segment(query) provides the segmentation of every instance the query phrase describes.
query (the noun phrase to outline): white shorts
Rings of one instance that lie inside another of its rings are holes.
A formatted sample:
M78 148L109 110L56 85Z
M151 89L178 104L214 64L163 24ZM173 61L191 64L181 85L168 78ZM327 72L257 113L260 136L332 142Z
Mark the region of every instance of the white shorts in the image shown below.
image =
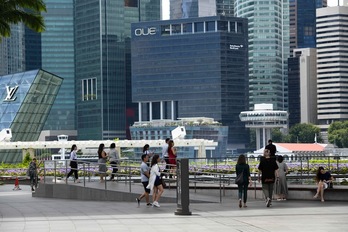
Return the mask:
M328 184L324 182L323 183L323 189L327 189L328 188Z

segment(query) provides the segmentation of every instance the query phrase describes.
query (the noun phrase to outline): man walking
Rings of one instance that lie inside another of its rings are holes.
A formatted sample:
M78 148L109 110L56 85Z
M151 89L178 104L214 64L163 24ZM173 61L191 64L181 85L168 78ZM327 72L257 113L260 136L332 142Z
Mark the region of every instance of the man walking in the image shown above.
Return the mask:
M273 144L271 139L268 140L268 145L264 148L267 149L270 151L270 155L271 157L275 157L275 154L277 150L276 146Z
M140 168L141 177L141 181L143 185L144 189L144 193L139 196L139 198L136 198L136 201L138 205L139 208L140 204L140 201L145 197L147 205L147 206L151 206L151 204L149 200L150 189L148 189L146 188L149 182L150 172L150 168L147 163L149 159L149 157L147 154L143 154L141 158L142 158L142 162Z

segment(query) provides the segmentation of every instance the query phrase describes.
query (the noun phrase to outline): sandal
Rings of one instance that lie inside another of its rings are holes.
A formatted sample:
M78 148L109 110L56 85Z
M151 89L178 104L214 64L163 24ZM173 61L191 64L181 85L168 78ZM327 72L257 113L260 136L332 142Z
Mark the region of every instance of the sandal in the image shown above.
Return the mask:
M317 194L312 197L314 198L318 198L318 194Z

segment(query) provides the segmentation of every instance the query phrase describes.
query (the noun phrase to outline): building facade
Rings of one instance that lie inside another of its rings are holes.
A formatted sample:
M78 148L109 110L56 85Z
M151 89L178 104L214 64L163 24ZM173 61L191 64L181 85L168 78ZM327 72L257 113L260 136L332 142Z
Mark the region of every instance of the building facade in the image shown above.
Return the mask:
M327 0L290 0L290 54L292 54L293 49L298 48L316 48L316 9L318 8L327 7Z
M37 141L42 130L49 113L58 93L60 87L62 83L63 79L55 75L42 70L35 70L31 71L25 72L2 76L0 78L0 129L9 128L12 130L12 141ZM0 154L0 160L4 162L18 162L22 160L21 151L17 154L9 151L2 150Z
M132 115L132 109L127 110L127 97L131 81L130 72L130 23L142 20L160 20L160 0L144 0L140 1L130 0L126 1L98 0L75 0L75 55L76 67L75 71L76 79L76 84L75 93L76 99L77 121L78 139L114 139L116 138L125 139L127 127L133 122L127 122L126 115Z
M294 49L292 57L289 60L288 66L289 68L288 74L289 104L289 125L290 127L298 123L306 123L317 124L317 80L316 76L317 68L316 61L317 57L315 48L304 48L302 49Z
M215 16L220 15L228 17L234 17L234 0L170 0L170 10L169 14L171 19L193 18L200 17Z
M325 131L333 121L348 120L348 91L347 93L348 84L346 80L348 79L348 66L347 62L348 50L346 39L348 36L348 7L344 6L338 6L334 7L330 7L317 9L317 73L318 123L321 128Z
M265 1L243 0L235 0L235 16L248 19L249 51L249 106L251 110L255 104L262 103L268 103L273 104L275 110L287 110L288 106L287 85L287 60L290 54L289 50L290 46L289 41L289 0L279 1Z
M11 25L11 36L7 38L1 38L2 40L0 43L0 75L5 75L13 73L21 72L25 71L25 36L24 38L25 33L25 29L23 24L20 23L15 25Z
M134 102L139 104L139 121L151 121L155 119L169 119L174 120L178 118L197 117L206 117L213 118L229 128L229 145L243 148L248 141L248 133L238 116L240 112L246 109L248 100L247 55L248 50L247 41L247 19L231 17L215 16L213 17L193 18L173 20L145 22L132 24L132 81L133 87L132 98Z

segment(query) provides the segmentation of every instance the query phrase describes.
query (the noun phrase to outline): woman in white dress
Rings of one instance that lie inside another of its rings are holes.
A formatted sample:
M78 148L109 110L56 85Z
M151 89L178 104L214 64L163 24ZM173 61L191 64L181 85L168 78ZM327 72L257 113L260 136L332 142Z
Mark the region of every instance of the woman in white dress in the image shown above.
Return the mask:
M276 183L275 184L275 194L278 196L277 201L286 200L288 193L288 188L287 183L286 176L288 172L288 166L283 161L283 156L279 155L277 158L277 162L279 169L278 168L279 177Z
M153 189L153 204L151 204L155 207L160 207L160 206L158 202L160 198L164 191L161 179L161 175L160 170L158 164L160 162L160 158L158 154L155 154L152 159L151 162L151 166L149 183L147 187L147 189Z

